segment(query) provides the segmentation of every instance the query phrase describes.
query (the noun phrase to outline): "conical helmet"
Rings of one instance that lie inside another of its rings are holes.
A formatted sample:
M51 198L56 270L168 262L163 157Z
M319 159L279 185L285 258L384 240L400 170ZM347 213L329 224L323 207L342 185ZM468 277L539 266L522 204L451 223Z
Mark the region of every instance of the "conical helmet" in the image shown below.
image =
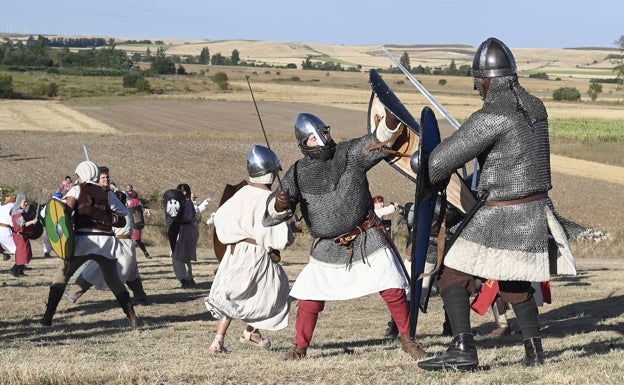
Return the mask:
M492 37L484 41L478 48L473 60L472 69L473 77L478 78L485 78L506 76L518 74L515 60L513 55L509 48L501 41Z

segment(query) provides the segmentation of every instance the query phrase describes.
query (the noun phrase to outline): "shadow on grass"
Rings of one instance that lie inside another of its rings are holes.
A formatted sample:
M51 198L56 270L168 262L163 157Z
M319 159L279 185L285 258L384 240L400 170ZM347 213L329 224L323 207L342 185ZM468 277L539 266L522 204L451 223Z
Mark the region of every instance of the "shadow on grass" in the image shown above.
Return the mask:
M541 334L545 341L545 353L546 359L555 361L565 359L559 357L567 355L571 352L577 352L579 357L589 357L608 354L613 351L624 349L624 323L618 319L624 314L624 295L619 295L588 301L579 302L563 306L540 314L540 319L542 327ZM369 339L333 342L312 346L320 351L318 357L329 357L357 353L356 348L362 349L375 345L382 345L384 350L402 349L399 340L389 342L381 338ZM489 332L496 327L494 322L482 324L473 329L477 337L477 349L482 350L516 346L523 352L522 333L517 332L501 337L490 336ZM417 334L417 338L424 342L424 349L430 351L437 347L445 349L450 346L451 337L442 337L438 334ZM575 335L596 332L615 332L620 335L606 340L599 339L586 343L575 343ZM567 339L562 342L566 347L557 349L550 349L548 339ZM516 365L523 359L523 353L516 360L498 363L503 366ZM482 366L478 370L488 370L490 367ZM513 317L513 311L509 310L508 317ZM565 280L573 281L574 276ZM581 287L585 282L577 282Z

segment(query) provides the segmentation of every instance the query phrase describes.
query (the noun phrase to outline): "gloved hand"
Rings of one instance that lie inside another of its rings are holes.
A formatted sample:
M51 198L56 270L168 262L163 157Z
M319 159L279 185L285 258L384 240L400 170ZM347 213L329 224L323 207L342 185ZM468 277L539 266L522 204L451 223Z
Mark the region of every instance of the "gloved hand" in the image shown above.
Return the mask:
M277 212L282 212L290 209L290 196L288 191L286 190L280 190L276 193L275 198L275 202L274 207Z

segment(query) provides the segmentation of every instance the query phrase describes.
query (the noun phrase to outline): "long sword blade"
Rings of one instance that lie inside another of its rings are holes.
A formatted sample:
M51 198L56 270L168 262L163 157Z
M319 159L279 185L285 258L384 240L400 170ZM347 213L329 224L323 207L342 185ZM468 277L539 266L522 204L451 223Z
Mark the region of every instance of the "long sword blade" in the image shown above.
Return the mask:
M450 112L441 104L433 96L400 62L394 56L387 48L383 47L383 50L392 61L403 73L410 81L432 104L444 117L451 125L455 130L459 130L460 124ZM467 175L465 164L462 168L463 178ZM475 162L475 169L473 175L473 179L477 174L477 166Z
M90 160L88 154L87 148L86 145L83 144L83 149L86 160L87 161L89 161Z
M393 62L403 73L410 81L432 104L445 118L453 127L456 130L460 128L460 124L446 108L438 102L432 94L406 69L396 58L392 53L387 50L387 48L383 47L384 51L387 55Z

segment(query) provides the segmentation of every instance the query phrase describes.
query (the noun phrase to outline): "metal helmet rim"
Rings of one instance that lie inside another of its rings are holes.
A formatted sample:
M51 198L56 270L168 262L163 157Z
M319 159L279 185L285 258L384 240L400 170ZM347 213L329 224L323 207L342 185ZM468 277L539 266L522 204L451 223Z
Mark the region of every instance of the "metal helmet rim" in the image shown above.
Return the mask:
M510 49L503 42L496 38L490 37L482 43L477 50L473 59L472 70L473 77L478 78L486 78L508 76L517 74L517 68L515 59Z

